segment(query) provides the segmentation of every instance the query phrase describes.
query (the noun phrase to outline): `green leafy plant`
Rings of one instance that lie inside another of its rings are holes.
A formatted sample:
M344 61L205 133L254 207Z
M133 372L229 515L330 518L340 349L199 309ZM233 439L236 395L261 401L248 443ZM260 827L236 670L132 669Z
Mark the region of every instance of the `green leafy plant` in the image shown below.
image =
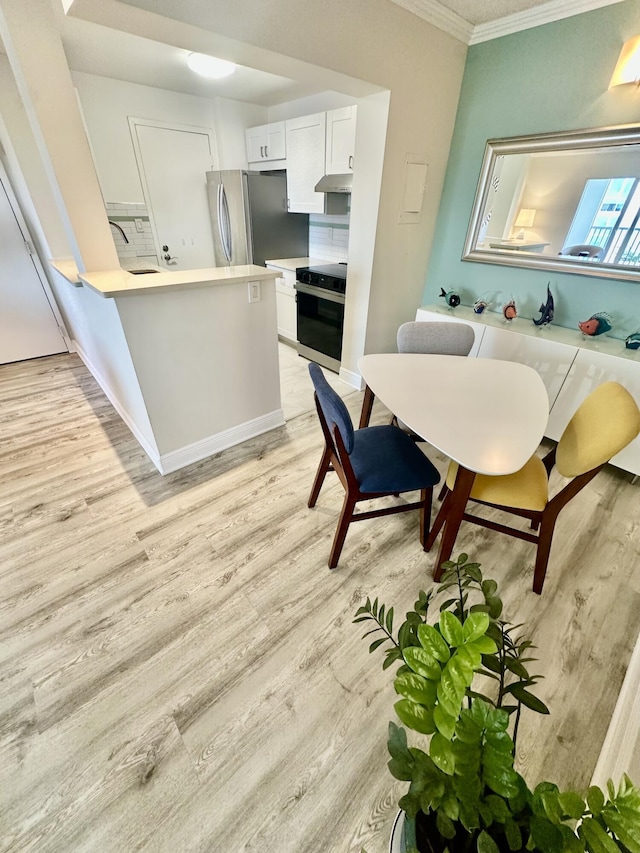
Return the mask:
M514 766L518 727L523 707L547 715L547 706L531 691L541 676L529 673L533 643L519 634L521 627L502 620L502 605L495 580L484 579L479 566L462 553L457 561L444 563L445 572L437 591L420 591L414 606L394 635L394 609L369 598L355 615L354 623L367 622L365 637L373 637L368 651L384 647L383 670L399 663L393 686L400 697L394 707L401 724L425 738L424 749L408 743L406 730L391 721L388 735L389 769L395 778L410 783L399 804L406 814L407 853L443 853L540 851L544 853L640 853L640 792L625 775L617 790L610 780L606 795L600 788L591 786L584 797L574 791L561 792L556 785L543 781L532 792ZM433 624L427 620L438 599L444 597Z

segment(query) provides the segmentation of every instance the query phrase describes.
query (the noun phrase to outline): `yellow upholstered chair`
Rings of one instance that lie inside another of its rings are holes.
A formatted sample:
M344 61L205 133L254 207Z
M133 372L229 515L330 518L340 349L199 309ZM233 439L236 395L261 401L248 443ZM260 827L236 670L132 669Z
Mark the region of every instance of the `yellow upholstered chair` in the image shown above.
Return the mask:
M640 411L632 395L618 383L608 382L596 388L582 403L565 429L556 447L543 458L534 455L521 470L511 475L499 476L476 475L469 498L478 503L494 507L531 520L531 529L540 531L537 535L493 522L465 512L463 519L537 544L533 591L541 594L547 567L555 523L561 510L598 472L613 456L629 444L640 432ZM428 546L434 541L446 518L457 473L457 464L452 462L447 473L444 502L433 526ZM554 465L564 478L574 478L552 498L549 494L548 481ZM436 580L442 575L442 569L437 569Z

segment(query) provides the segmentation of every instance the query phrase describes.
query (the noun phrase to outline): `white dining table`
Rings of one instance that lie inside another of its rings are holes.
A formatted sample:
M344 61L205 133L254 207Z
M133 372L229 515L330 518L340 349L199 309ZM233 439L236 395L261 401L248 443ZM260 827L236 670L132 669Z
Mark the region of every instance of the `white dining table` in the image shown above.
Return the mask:
M539 374L531 367L516 362L456 356L393 353L364 355L357 364L366 385L360 427L368 425L375 396L415 433L458 464L458 473L445 521L434 576L439 579L442 563L450 558L476 472L493 476L510 474L521 469L539 446L548 421L549 403L546 389ZM427 550L433 545L430 535ZM433 529L440 529L437 519Z

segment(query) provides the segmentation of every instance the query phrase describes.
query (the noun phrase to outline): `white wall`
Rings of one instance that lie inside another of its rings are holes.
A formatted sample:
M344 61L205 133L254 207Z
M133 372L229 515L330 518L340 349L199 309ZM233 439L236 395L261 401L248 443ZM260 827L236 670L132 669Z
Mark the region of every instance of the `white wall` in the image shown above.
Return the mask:
M215 129L219 159L221 169L246 169L248 165L246 154L245 129L263 124L269 120L266 107L219 97L214 100Z
M119 413L152 459L158 460L158 449L129 349L120 321L115 300L103 298L88 288L74 286L53 269L52 274L53 289L73 343Z
M267 111L265 107L223 98L208 99L79 72L71 72L79 96L105 201L144 202L128 121L129 116L209 129L214 133L220 169L247 168L244 128L267 122Z
M268 121L279 121L353 105L358 100L351 96L336 92L324 92L311 96L298 99L282 104L270 107L268 111Z
M393 350L398 324L413 317L421 299L450 145L467 49L466 45L388 0L326 0L321 5L313 0L239 0L231 5L223 0L181 0L129 0L128 4L106 2L97 5L75 2L70 13L127 32L194 50L204 50L245 65L305 82L358 99L358 135L365 124L377 137L356 142L356 164L367 158L367 146L383 150L383 172L354 188L350 235L350 285L359 313L347 321L352 339L346 349L347 369L357 370L357 356L365 350ZM423 159L428 165L428 183L420 222L409 225L400 224L407 154ZM364 119L368 97L388 90L388 127L372 117L385 111L370 101L371 120Z
M277 412L282 424L278 360L275 285L273 279L260 282L261 300L249 303L247 282L188 288L157 294L129 295L106 301L116 303L155 434L161 457Z

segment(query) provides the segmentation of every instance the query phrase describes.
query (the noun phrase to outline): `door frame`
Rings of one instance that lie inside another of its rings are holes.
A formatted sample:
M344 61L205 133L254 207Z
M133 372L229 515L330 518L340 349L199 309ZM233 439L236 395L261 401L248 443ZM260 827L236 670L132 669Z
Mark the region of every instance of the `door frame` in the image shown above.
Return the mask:
M142 188L157 256L159 261L162 255L161 245L153 209L150 199L150 194L141 150L136 130L137 126L142 126L194 133L198 133L208 136L211 151L212 161L211 171L219 170L219 159L215 132L212 128L190 125L184 125L157 120L128 116L129 127L137 166Z
M20 202L14 191L12 183L5 161L5 155L0 153L0 192L4 191L24 242L45 297L49 306L67 352L73 351L72 343L43 264L39 254L38 247L31 234L22 210Z

